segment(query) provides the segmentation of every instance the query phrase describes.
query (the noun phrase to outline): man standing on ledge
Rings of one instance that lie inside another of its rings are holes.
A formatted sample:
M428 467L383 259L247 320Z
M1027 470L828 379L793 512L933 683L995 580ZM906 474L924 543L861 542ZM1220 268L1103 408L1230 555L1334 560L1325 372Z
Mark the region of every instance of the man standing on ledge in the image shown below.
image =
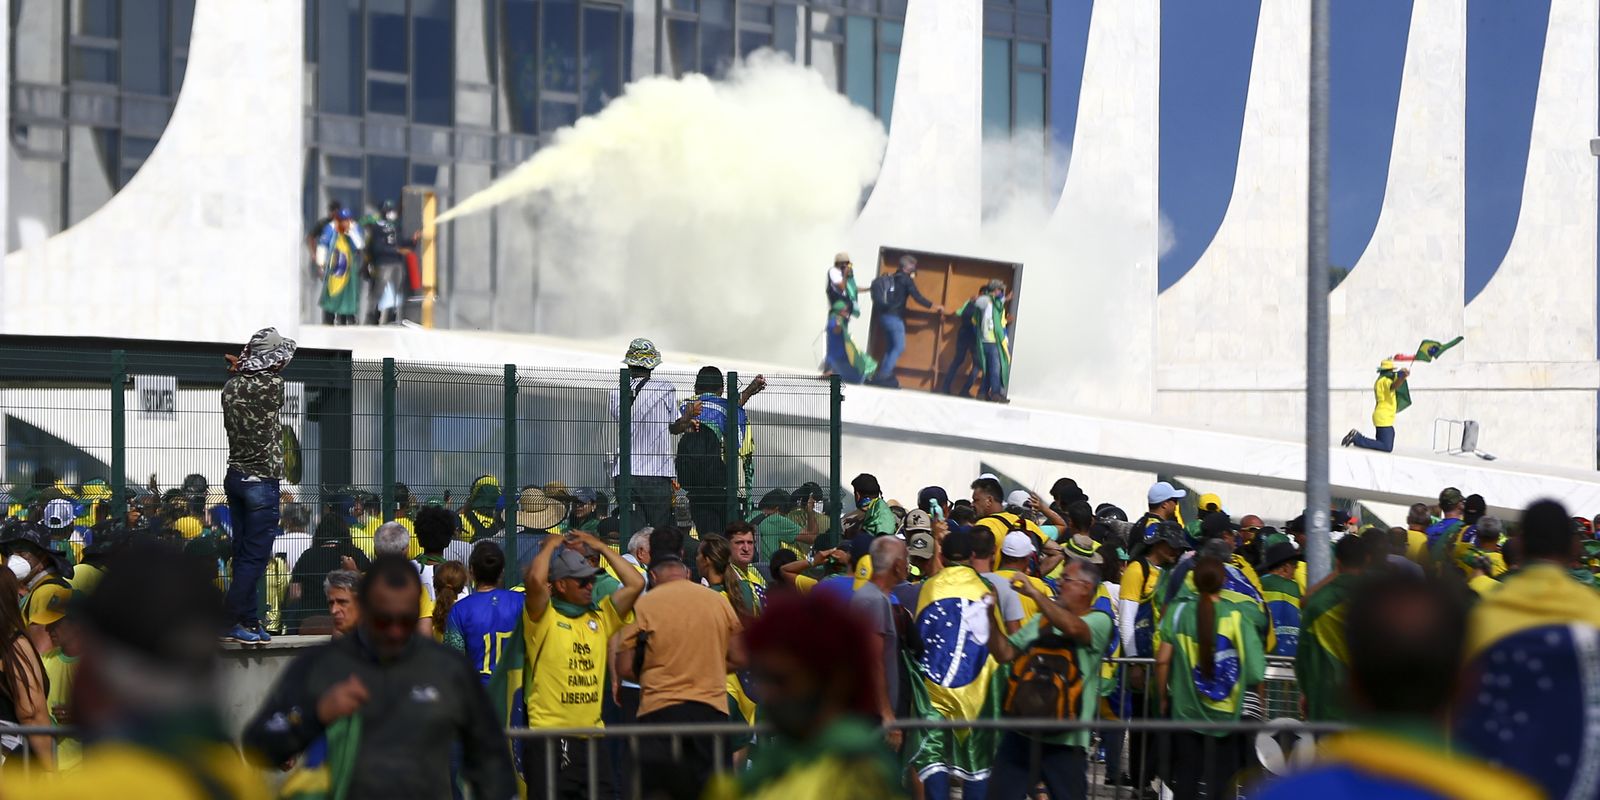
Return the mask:
M225 355L231 375L222 388L223 421L229 442L229 458L224 487L234 527L233 578L225 598L225 609L232 627L225 638L245 644L260 644L271 640L259 619L256 586L264 573L274 539L281 533L279 484L284 472L279 415L284 396L284 383L280 373L293 357L297 344L269 327L256 332L238 356Z
M1410 405L1409 391L1405 385L1410 371L1397 369L1392 359L1385 359L1378 368L1379 376L1374 384L1375 406L1372 416L1376 438L1368 438L1355 429L1350 430L1341 442L1342 447L1354 446L1386 452L1392 452L1395 438L1394 424L1396 415Z
M884 357L873 383L890 388L900 388L894 374L895 365L905 348L906 327L903 315L909 301L913 300L937 313L942 313L945 309L924 297L913 282L918 262L914 256L908 254L901 256L897 271L876 278L871 287L875 317L885 334L887 341Z

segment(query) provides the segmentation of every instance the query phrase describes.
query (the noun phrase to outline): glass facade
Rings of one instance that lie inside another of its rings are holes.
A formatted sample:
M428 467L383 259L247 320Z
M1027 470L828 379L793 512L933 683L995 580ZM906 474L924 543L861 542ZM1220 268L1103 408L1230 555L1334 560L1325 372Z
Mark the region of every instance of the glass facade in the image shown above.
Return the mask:
M50 236L85 218L130 180L149 155L166 126L185 71L194 0L13 0L9 3L11 64L10 142L17 158L8 186L10 215L20 222L9 226L7 250L20 247L20 236Z
M652 74L721 76L738 59L769 47L817 70L843 94L890 125L908 0L304 0L306 158L302 202L307 223L321 216L330 199L365 212L411 185L432 186L443 208L487 186L536 152L554 132L602 109L629 82ZM132 177L161 136L184 78L195 0L10 0L12 60L11 146L21 165L11 171L13 215L41 219L46 236L87 217ZM439 233L440 325L521 330L537 326L522 310L537 291L538 248L519 209L512 207L447 225ZM1047 124L1049 0L984 0L985 130L1031 130ZM19 246L14 224L10 248Z
M984 140L1006 146L990 148L985 161L985 214L995 211L1004 198L1014 193L1018 181L1038 182L1031 188L1044 193L1060 187L1051 183L1061 177L1048 167L1050 150L1049 114L1050 0L986 0L984 11L984 36L982 46L982 119Z

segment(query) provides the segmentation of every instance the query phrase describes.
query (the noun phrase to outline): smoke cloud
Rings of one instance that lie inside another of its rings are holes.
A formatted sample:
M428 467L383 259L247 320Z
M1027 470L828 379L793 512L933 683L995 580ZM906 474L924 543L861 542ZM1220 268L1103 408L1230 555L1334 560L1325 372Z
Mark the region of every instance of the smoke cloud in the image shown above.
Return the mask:
M678 79L655 77L636 82L601 111L557 133L552 143L500 180L441 215L441 222L512 201L524 203L533 242L528 268L538 271L538 291L532 315L537 332L594 339L651 336L665 349L814 367L814 342L825 321L822 276L856 216L864 190L875 180L887 140L880 122L827 85L820 74L763 51L716 83L697 73Z

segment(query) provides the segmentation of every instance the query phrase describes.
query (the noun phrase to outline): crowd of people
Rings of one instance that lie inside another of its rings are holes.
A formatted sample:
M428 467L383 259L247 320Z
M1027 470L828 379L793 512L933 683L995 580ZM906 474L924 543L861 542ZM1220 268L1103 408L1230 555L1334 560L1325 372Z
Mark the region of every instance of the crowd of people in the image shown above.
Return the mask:
M919 260L912 254L903 254L897 261L893 271L876 276L869 285L874 321L884 337L883 359L881 363L855 344L848 327L862 312L853 264L848 253L839 252L827 274L826 296L830 312L825 326L826 348L823 366L825 375L838 375L844 383L865 383L885 388L900 389L895 369L906 347L905 311L913 302L942 316L946 308L923 295L914 282ZM977 384L976 400L1006 403L1010 368L1010 323L1007 316L1008 288L1002 280L988 280L975 295L955 311L959 324L951 358L934 390L966 398Z
M724 451L690 437L750 424L742 410L711 390L680 405L670 385L651 377L660 355L643 339L629 346L631 413L630 510L636 529L621 531L609 499L587 488L525 487L511 502L491 475L474 482L463 505L417 502L398 486L394 510L360 494L322 506L312 535L304 505L278 493L282 454L263 432L295 344L267 328L232 358L222 404L231 447L224 505L194 514L191 495L130 507L127 520L96 519L106 487L43 482L19 499L0 537L0 590L16 591L19 605L0 613L0 723L80 725L85 742L0 734L8 760L25 753L41 774L24 797L95 797L120 784L162 785L172 797L265 797L261 774L273 772L284 796L569 797L856 797L1086 798L1092 780L1144 797L1219 798L1241 791L1266 797L1595 797L1600 755L1588 743L1600 692L1593 665L1600 636L1600 546L1591 523L1545 501L1503 521L1481 496L1449 488L1409 509L1405 528L1371 526L1333 509L1332 574L1310 578L1305 515L1271 526L1258 514L1233 515L1221 497L1156 481L1133 514L1062 477L1044 497L988 474L896 502L870 473L854 477L837 525L817 483L766 493L746 519L727 518L725 495L695 481L682 456ZM293 660L235 743L222 732L215 703L217 635L249 648L284 630L330 638ZM1265 720L1268 657L1292 666L1304 720L1350 726L1317 742L1310 764L1273 776L1237 722ZM664 732L624 742L585 733L624 722ZM1141 718L1178 723L1162 734L1123 721ZM506 736L519 727L553 732L543 739ZM282 557L286 581L274 591L270 572ZM0 797L20 777L0 771Z
M420 277L412 273L412 252L421 234L406 235L401 231L400 208L393 200L384 200L376 212L359 216L339 201L329 202L326 215L312 224L305 240L319 291L316 303L321 312L322 323L327 325L386 324L397 322L402 318L406 300L420 287Z

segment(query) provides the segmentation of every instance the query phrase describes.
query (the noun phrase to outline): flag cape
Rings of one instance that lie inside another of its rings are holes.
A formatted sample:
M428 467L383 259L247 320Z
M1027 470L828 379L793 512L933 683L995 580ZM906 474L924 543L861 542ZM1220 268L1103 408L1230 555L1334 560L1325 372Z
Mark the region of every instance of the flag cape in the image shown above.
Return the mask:
M342 315L353 315L359 312L360 286L354 278L359 265L360 246L349 233L341 234L331 224L323 234L322 241L327 250L327 260L320 306L326 312Z
M519 614L511 636L505 641L490 680L488 691L498 719L505 728L528 726L526 699L533 677L525 647L524 624L527 614ZM527 797L526 788L523 783L524 739L510 739L509 745L520 796Z
M1396 396L1396 414L1402 412L1412 405L1409 382L1396 384L1393 388ZM1398 381L1399 374L1397 370L1379 370L1380 377L1387 377L1392 381Z
M987 646L991 618L984 600L990 592L986 581L969 566L949 566L923 583L914 617L925 649L913 662L912 699L918 717L929 719L971 720L998 715L992 699L997 670ZM969 780L986 780L997 741L994 731L925 731L908 742L911 766L923 777L945 772Z
M361 736L362 722L361 713L337 720L327 727L324 734L307 749L301 760L285 779L279 791L279 797L289 800L343 800L347 795Z

